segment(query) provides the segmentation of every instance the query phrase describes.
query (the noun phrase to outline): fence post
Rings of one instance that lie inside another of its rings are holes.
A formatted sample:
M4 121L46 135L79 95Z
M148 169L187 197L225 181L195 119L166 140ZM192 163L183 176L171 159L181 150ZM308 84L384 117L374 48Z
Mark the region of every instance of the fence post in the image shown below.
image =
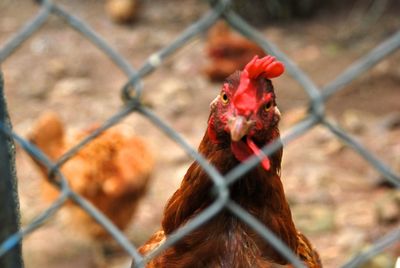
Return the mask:
M18 197L16 176L15 159L15 146L13 140L0 130L0 244L12 234L18 231L20 226L19 203ZM2 257L0 257L0 268L16 268L23 267L23 263L21 253L21 243L10 250ZM11 124L8 113L4 93L4 87L2 75L0 70L0 122L5 126L11 129Z

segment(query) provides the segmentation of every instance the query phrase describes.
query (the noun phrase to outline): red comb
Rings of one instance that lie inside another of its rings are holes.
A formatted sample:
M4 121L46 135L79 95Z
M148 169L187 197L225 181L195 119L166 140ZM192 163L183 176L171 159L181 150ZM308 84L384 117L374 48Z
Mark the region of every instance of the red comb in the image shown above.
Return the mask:
M241 74L240 79L240 83L233 100L235 106L239 112L245 114L255 110L257 108L256 95L256 88L252 81L252 80L256 79L261 75L268 79L274 78L280 76L284 71L284 66L280 61L276 61L275 57L269 55L259 59L257 54L245 67Z
M269 79L277 77L281 75L284 71L284 66L281 62L277 61L276 61L275 57L269 55L264 57L264 58L259 59L257 55L253 57L253 59L245 66L244 70L247 70L250 79L255 78L262 74L264 77Z

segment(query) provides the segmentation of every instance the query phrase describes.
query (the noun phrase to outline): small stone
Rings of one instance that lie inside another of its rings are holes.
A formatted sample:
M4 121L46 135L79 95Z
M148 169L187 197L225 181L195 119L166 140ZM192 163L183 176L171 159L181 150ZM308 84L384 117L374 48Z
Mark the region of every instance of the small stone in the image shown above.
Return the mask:
M117 23L128 23L133 21L137 13L138 5L136 0L108 0L105 5L105 8L107 13L112 20Z
M389 130L394 130L400 128L400 113L396 112L398 113L393 113L386 116L381 119L378 125L378 126L380 129Z
M391 65L389 61L387 60L385 60L379 63L378 63L374 69L373 73L377 75L385 75L389 73L390 73L391 69Z
M367 127L365 123L365 117L361 116L358 111L350 110L346 110L343 115L342 119L344 127L350 131L354 133L359 134L365 132L365 131Z
M39 37L41 38L36 38L32 40L30 44L30 48L31 52L35 55L41 55L48 51L48 50L50 46L50 41L45 37Z
M37 74L35 79L35 83L25 90L23 92L24 95L28 97L32 97L38 99L45 99L51 87L48 80L46 78L48 77L42 73L38 73L40 74Z
M328 155L342 152L345 148L345 144L340 140L336 138L337 139L332 139L330 140L321 148L324 154Z
M390 192L384 196L381 200L379 200L376 206L376 216L379 223L384 224L391 224L396 222L400 220L400 193L396 190L392 192Z
M47 73L53 77L58 79L66 75L67 69L65 62L63 60L55 58L51 59L47 62Z

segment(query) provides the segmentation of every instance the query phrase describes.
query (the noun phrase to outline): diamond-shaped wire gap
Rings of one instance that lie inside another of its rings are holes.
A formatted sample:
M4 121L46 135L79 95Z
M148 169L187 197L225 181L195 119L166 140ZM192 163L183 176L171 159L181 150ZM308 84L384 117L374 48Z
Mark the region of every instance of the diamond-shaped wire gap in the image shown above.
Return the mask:
M360 143L344 131L337 126L334 125L325 119L322 121L322 125L331 131L335 136L339 138L346 143L346 145L350 147L375 168L379 172L390 182L395 186L400 189L400 176L394 173L394 171L368 150Z
M137 73L128 61L123 57L114 49L95 31L91 27L76 16L72 15L59 5L53 4L51 10L53 13L61 18L70 26L97 47L104 53L124 72L127 77L138 77ZM140 79L136 79L129 84L135 87L139 90L141 90L142 86Z
M156 68L168 57L174 53L193 38L200 33L205 31L213 25L220 17L223 11L227 8L227 3L230 1L223 1L217 5L210 11L201 18L192 24L183 31L176 39L171 42L169 46L165 47L154 53L149 57L145 63L141 66L136 74L130 77L127 83L123 86L121 94L124 100L128 100L132 98L132 96L139 97L141 94L142 88L135 88L135 95L131 90L131 86L135 86L139 81L140 78L145 76L151 73Z
M291 263L294 267L299 268L306 268L296 255L294 255L291 249L287 247L285 243L274 234L270 229L265 226L255 217L249 213L236 203L231 200L227 203L226 207L243 222L250 226L253 230L257 232L264 240L269 242L275 249L285 257L287 261Z
M122 96L125 101L132 99L127 92L130 86L133 86L138 92L136 97L140 97L140 93L143 86L140 79L140 73L133 69L130 63L115 50L99 35L93 30L85 23L75 16L72 15L59 6L54 6L53 9L54 13L61 17L63 19L73 28L77 31L81 33L83 37L87 38L89 40L109 57L126 75L129 79L129 82L124 85L122 91L123 91Z
M44 3L42 7L33 19L26 23L14 36L10 37L0 49L0 63L4 61L8 57L19 47L20 47L22 43L32 36L35 32L39 30L47 20L50 13L51 6L48 1L44 1Z
M359 267L366 262L376 255L383 251L386 248L400 241L400 229L397 229L393 231L388 233L381 238L376 241L367 249L363 251L347 262L341 267L343 268L354 268Z
M105 54L128 76L132 76L136 74L136 71L132 67L128 61L123 57L115 50L99 35L95 31L91 29L89 25L81 20L77 17L72 15L66 11L61 7L59 5L53 4L52 8L52 12L56 15L60 17L70 26L76 31L80 33L84 38L89 40L93 44L97 47Z

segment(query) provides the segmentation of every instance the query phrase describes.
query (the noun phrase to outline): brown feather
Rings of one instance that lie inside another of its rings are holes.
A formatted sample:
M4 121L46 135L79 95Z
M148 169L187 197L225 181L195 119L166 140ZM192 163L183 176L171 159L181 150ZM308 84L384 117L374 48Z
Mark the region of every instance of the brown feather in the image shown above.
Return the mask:
M224 209L215 216L149 262L148 267L247 267L290 267L288 261L257 233L228 210ZM266 168L260 165L254 168L244 175L229 187L231 199L255 217L277 235L309 267L322 267L318 255L307 239L296 230L280 178L282 147L269 156L270 167ZM143 246L139 250L141 254L146 254L161 244L163 240L196 216L215 201L215 197L212 193L213 182L197 162L193 162L187 171L179 188L170 199L165 208L162 223L162 230L156 234ZM231 148L232 141L226 128L228 116L234 117L236 112L234 107L227 101L217 99L212 102L208 128L197 150L222 174L226 174L240 163ZM276 109L263 110L265 96L272 100L271 105L275 106L275 96L271 82L263 78L254 81L257 92L254 96L256 103L255 107L260 113L250 115L255 125L248 137L259 148L266 144L279 139L278 123L280 116ZM221 99L225 96L228 100L235 92L239 83L240 73L236 73L229 77L222 90Z

